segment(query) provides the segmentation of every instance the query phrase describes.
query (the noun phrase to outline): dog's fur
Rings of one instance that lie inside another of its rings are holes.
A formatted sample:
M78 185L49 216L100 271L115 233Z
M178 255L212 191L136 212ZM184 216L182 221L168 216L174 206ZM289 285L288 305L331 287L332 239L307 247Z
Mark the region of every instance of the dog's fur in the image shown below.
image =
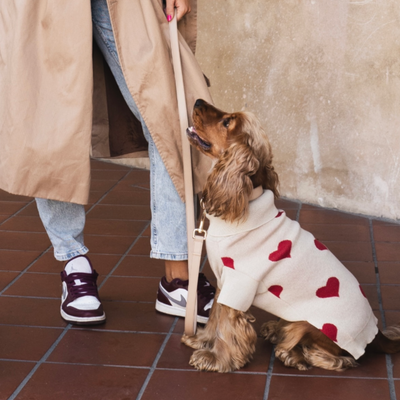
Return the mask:
M249 197L254 187L261 186L265 189L269 189L278 197L278 177L272 165L272 155L270 143L259 122L252 113L244 112L226 113L201 100L197 100L193 112L194 127L188 128L187 135L192 145L216 161L207 181L203 194L203 202L207 213L221 218L229 222L245 220L248 212ZM239 369L251 360L254 352L257 336L251 323L255 319L250 313L235 310L217 302L218 290L207 326L192 337L184 335L181 341L196 350L190 360L190 364L199 370L227 372ZM261 335L275 345L275 354L286 366L306 370L313 366L330 370L341 371L358 365L353 357L337 345L319 330L307 322L290 322L282 320L268 322L262 325ZM382 332L379 331L373 342L367 346L367 350L389 353L400 351L400 326L394 326Z

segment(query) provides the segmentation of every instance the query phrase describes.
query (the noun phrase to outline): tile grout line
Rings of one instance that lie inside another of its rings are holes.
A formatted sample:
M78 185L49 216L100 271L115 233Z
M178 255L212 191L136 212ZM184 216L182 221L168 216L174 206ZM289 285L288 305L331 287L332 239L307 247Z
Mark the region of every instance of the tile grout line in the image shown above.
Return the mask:
M61 296L53 297L44 297L34 296L14 295L2 295L3 298L17 298L28 299L49 300L59 300ZM104 300L104 302L108 302L129 303L151 304L154 302L152 301L130 300L119 300L115 301L111 300ZM138 278L136 277L128 277L131 278ZM160 279L158 278L151 278L154 279ZM145 277L143 278L147 278L149 277ZM119 276L116 277L120 278Z
M135 334L152 335L165 335L167 332L147 331L136 330L116 329L101 329L83 325L79 328L77 324L72 331L77 332L81 331L86 332L91 331L89 332L110 333ZM16 327L27 328L41 329L56 330L62 330L66 328L62 326L47 326L33 325L11 324L0 324L0 326ZM19 361L16 359L9 359L15 361Z
M13 214L11 215L7 218L4 221L0 222L0 226L4 224L4 223L8 221L12 218L16 216L25 209L31 204L36 201L34 199L25 204L25 206L20 209Z
M30 268L33 265L41 258L51 249L52 245L50 245L23 270L18 272L20 273L7 285L0 291L0 298L6 290L7 290L26 273ZM30 205L35 202L35 198L34 200L29 201L26 205L19 210L8 218L0 223L0 226L7 221L11 220L12 218L16 216ZM35 232L29 232L32 233L37 233ZM22 250L18 250L16 251L20 251Z
M357 376L326 375L317 375L281 373L275 373L274 376L293 378L335 379L350 380L366 380L383 381L388 379L385 377ZM83 363L75 362L51 361L45 360L42 364L51 365L60 365L91 366L97 366L127 369L134 369L149 370L152 367L144 366L113 364L104 364L81 362ZM192 368L171 368L165 367L157 368L155 369L159 371L182 372L200 373L198 371ZM265 376L266 372L256 371L243 371L239 370L230 373L233 375L246 375ZM11 362L36 364L36 361L19 359L0 358L0 361ZM394 378L394 381L400 381L400 378ZM160 335L167 335L164 333L160 333ZM152 331L151 334L155 334ZM267 399L263 397L263 400Z
M307 378L326 379L324 378L331 379L356 380L368 380L383 381L388 379L386 377L366 376L356 376L334 375L317 375L305 374L301 375L301 374L278 373L273 374L276 376L285 377L291 377L300 378L304 377ZM395 379L399 381L400 378Z
M23 363L27 363L36 364L36 361L20 359L4 358L0 358L0 361L3 362L12 362Z
M384 311L382 298L380 277L375 244L372 219L368 218L369 226L371 243L373 260L374 261L376 278L378 299L379 305L379 310L381 315L383 328L386 329L386 320ZM391 357L388 353L385 356L387 372L387 378L389 387L390 395L390 399L393 400L397 399L393 377L393 365Z
M141 366L122 365L116 364L106 364L86 363L70 362L50 361L43 362L47 365L53 365L72 366L70 365L77 366L81 366L104 367L113 368L130 369L147 370L151 367Z
M142 397L146 389L155 370L159 360L169 340L172 335L176 325L179 319L177 316L170 329L159 350L156 356L148 374L136 398L136 400L141 400Z
M46 352L43 356L36 364L33 368L19 385L17 388L8 399L9 400L14 400L16 397L26 385L40 366L44 363L54 350L72 326L71 324L68 324L63 330L59 337L56 340L53 344Z
M89 212L93 210L95 206L97 206L113 189L122 181L130 175L133 169L130 169L130 170L126 172L126 174L122 177L112 186L107 190L104 193L96 202L92 204L92 205L85 213L86 217L89 213ZM113 206L119 206L117 205L119 204L115 205Z
M51 245L45 250L28 265L24 270L20 271L18 275L7 285L0 291L0 296L2 296L5 291L9 289L12 285L22 277L33 265L49 251L52 247L52 245Z
M122 262L132 249L140 238L144 237L143 234L147 229L150 224L150 220L148 222L136 238L121 257L120 259L107 275L106 275L104 279L98 287L99 291L114 272ZM132 278L138 278L133 276ZM145 278L149 278L147 277L142 277Z
M263 396L263 400L267 400L269 395L269 391L270 389L273 371L273 369L275 358L274 348L272 349L270 361L267 373L267 376L265 388Z
M0 323L0 326L3 327L9 327L28 328L40 329L53 330L61 330L65 329L65 326L49 326L33 325L15 324L8 324Z

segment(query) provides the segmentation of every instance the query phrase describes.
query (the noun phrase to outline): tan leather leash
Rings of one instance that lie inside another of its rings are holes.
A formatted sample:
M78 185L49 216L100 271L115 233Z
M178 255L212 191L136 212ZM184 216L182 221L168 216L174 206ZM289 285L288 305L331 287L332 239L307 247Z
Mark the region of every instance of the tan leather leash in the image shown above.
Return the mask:
M177 21L177 13L175 8L175 14L173 20L169 22L172 58L174 71L181 131L185 194L188 248L189 282L185 321L185 334L191 336L196 333L197 321L197 288L202 249L205 236L202 226L198 229L194 230L195 224L194 197L193 188L191 154L190 145L186 135L186 130L188 126L188 117L184 87L179 47Z

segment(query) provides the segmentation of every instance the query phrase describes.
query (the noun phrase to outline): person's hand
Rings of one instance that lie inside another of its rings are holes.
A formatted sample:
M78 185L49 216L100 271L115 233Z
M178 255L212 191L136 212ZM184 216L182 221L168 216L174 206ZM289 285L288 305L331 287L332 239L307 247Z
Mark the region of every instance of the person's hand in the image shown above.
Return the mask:
M178 21L186 14L190 12L191 10L190 4L190 0L166 0L166 7L165 11L169 22L173 19L175 13L174 12L174 8L177 8L177 17Z

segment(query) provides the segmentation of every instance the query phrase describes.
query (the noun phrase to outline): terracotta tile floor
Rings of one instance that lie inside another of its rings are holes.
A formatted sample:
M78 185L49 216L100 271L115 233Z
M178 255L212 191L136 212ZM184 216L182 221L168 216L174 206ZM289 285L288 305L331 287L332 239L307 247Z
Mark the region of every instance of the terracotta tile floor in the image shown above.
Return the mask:
M149 172L93 161L92 190L87 208L86 243L91 251L91 258L99 274L100 292L108 318L106 324L91 328L78 328L67 324L59 317L60 275L61 264L54 260L51 248L32 199L0 192L0 399L70 400L75 399L211 400L240 399L286 400L333 399L394 400L400 391L400 355L390 356L368 354L362 358L360 367L342 374L315 369L303 372L286 368L274 358L271 345L259 340L253 362L237 373L227 374L197 372L187 364L192 350L180 344L184 320L155 313L154 302L158 283L163 271L163 263L149 258ZM359 279L382 326L400 321L400 225L350 214L338 212L280 199L279 206L327 245ZM256 329L269 317L255 308ZM204 270L210 279L212 275L205 261Z

